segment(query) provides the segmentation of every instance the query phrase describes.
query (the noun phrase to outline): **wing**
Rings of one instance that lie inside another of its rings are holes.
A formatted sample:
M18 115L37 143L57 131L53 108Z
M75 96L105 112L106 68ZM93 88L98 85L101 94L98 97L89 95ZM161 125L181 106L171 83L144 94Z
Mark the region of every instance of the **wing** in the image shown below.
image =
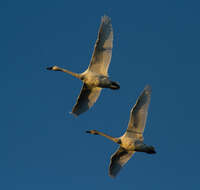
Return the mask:
M86 111L92 107L94 103L95 103L99 96L101 91L101 88L97 87L93 88L89 88L86 84L83 84L81 91L76 103L73 108L72 111L72 113L76 116L77 116Z
M135 152L136 151L128 151L121 147L118 148L118 149L111 157L109 169L109 175L114 178L118 173L123 166L125 165Z
M126 132L130 137L131 133L136 136L138 134L140 137L143 134L146 123L147 116L148 112L148 109L151 97L151 88L148 84L144 89L142 93L139 97L135 104L130 113L130 118L127 131Z
M103 16L101 22L101 23L98 34L97 41L96 41L93 53L90 64L88 69L91 71L107 76L108 74L108 68L111 60L113 43L113 31L110 18L107 16Z

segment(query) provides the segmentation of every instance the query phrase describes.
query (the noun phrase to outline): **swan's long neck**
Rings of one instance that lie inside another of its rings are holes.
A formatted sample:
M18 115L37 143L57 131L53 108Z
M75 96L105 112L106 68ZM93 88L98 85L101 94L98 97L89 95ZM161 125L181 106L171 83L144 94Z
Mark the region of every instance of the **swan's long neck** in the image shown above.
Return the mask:
M69 74L77 78L81 79L81 75L77 73L75 73L66 69L61 68L57 66L55 66L47 68L48 70L61 71Z
M119 138L116 138L108 135L104 133L100 132L96 130L89 130L91 131L86 131L86 132L91 134L98 135L102 136L116 143L120 142L119 141Z
M75 77L80 79L80 74L76 73L73 72L65 69L61 69L61 71L69 74Z

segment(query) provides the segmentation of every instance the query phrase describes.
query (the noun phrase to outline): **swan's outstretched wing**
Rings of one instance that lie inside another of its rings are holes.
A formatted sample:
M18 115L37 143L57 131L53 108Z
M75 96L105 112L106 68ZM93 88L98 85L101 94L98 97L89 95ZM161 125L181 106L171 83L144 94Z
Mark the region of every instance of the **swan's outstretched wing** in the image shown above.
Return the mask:
M148 84L144 89L142 93L139 97L136 103L132 109L130 113L130 118L128 126L126 133L126 135L131 136L136 136L141 137L143 133L146 123L147 116L148 112L148 109L151 97L151 88Z
M92 107L94 103L95 103L99 96L101 91L101 88L97 87L93 88L89 88L86 84L83 84L81 91L76 103L73 108L72 110L72 114L73 114L77 116L86 111Z
M101 22L101 23L98 34L97 41L96 41L93 53L89 67L89 70L106 76L108 75L108 68L111 60L113 43L113 31L110 18L107 16L103 16Z
M128 151L121 147L118 148L118 149L111 157L109 169L109 175L114 178L118 173L123 166L125 165L135 152L136 151Z

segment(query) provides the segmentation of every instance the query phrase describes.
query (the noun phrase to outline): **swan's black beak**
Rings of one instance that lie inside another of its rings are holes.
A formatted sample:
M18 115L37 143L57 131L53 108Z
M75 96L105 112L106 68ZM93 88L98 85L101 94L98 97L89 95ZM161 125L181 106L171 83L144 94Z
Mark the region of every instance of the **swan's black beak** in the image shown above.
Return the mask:
M89 130L91 131L86 131L86 133L93 134L93 135L97 135L99 134L95 131L97 130Z
M53 70L53 67L48 67L45 69L49 70Z

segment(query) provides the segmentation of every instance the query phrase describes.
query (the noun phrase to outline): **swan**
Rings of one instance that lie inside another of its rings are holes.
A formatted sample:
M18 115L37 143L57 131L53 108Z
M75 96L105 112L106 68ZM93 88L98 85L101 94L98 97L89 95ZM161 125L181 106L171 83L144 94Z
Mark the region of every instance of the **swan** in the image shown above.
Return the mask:
M151 86L147 85L131 110L130 115L130 117L127 130L126 131L121 137L117 138L108 135L104 133L100 132L96 130L90 130L85 132L88 133L95 135L99 135L103 136L112 141L120 145L119 146L119 147L115 153L111 156L109 168L109 174L112 178L116 177L116 176L120 170L128 161L133 155L136 152L144 152L149 154L153 154L156 153L156 152L153 146L150 146L143 143L143 134L146 122L148 109L150 101L151 95Z
M76 103L73 108L71 113L77 116L90 109L97 100L100 95L102 88L109 88L115 90L120 88L120 86L118 82L111 81L108 76L108 70L111 59L112 54L113 40L113 31L112 27L111 20L107 15L103 16L101 20L101 24L98 32L98 36L96 41L93 53L89 66L83 73L75 73L71 71L58 67L59 66L48 67L47 70L59 71L64 72L73 76L81 80L83 83L81 91Z

